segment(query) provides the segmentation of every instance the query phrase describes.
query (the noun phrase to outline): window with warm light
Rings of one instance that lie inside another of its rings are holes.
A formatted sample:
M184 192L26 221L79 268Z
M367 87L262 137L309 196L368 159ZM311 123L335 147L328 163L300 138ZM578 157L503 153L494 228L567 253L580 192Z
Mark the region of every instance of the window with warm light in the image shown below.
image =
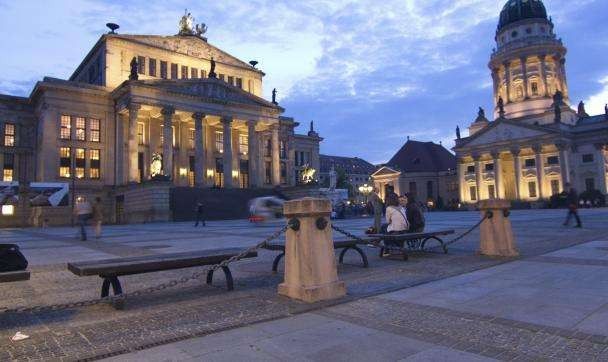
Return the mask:
M143 122L139 122L137 126L137 134L138 144L140 145L144 145L145 143L145 125Z
M98 149L90 149L89 152L90 163L89 172L89 177L92 179L99 179L100 177L100 150Z
M164 125L161 125L160 132L160 142L161 146L164 145ZM173 147L177 146L176 145L176 137L175 128L176 127L172 126L172 130L173 130L172 134L173 138Z
M76 178L81 179L85 177L86 157L86 153L85 149L81 148L77 148L76 150L75 148L75 176Z
M216 131L215 134L215 147L217 152L223 153L224 151L224 136L222 131Z
M198 69L196 68L192 68L190 69L191 71L191 78L194 79L198 78Z
M2 205L2 207L1 212L3 216L10 216L14 215L14 205Z
M248 140L248 135L246 134L239 134L239 152L244 155L246 155L248 152L249 143Z
M4 155L3 170L3 181L8 182L9 182L13 181L14 177L14 154L10 153L5 153Z
M62 117L61 115L60 126L60 138L66 140L72 139L71 138L71 117L69 116L63 115Z
M14 147L15 145L15 125L10 123L6 123L4 126L4 146L7 147Z
M89 122L89 140L93 142L100 142L100 120L98 119L90 119Z
M70 170L71 168L71 148L67 147L61 147L60 150L60 159L59 172L59 176L63 178L70 178L71 176Z
M81 117L76 117L75 121L76 131L76 140L84 141L85 140L86 130L86 122L85 118Z
M195 129L191 128L188 131L188 144L190 149L194 149L195 145Z

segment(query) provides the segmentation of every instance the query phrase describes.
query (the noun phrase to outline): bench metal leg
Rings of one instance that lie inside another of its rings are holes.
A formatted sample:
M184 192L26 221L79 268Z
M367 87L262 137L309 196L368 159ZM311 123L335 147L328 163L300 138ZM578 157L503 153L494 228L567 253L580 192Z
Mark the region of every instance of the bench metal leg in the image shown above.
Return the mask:
M102 276L103 280L101 291L101 298L105 298L109 296L109 290L110 284L112 287L113 295L116 296L120 295L123 293L121 285L119 280L117 276ZM114 301L113 306L116 309L124 309L124 304L122 300Z
M356 246L350 246L352 247L343 248L343 249L340 254L339 259L339 263L342 264L344 256L349 249L352 249L356 251L361 257L363 264L363 268L367 268L369 264L368 261L367 257L363 250Z
M234 290L234 284L232 275L230 270L228 266L223 266L222 269L225 275L225 277L227 285L227 290L230 291ZM210 270L207 275L207 279L206 282L208 285L212 285L214 270Z
M441 238L434 236L427 238L422 242L421 250L424 250L427 241L432 239L438 241L440 244L445 254L448 254L448 249L447 247Z
M281 259L284 257L285 253L283 252L275 257L274 262L273 260L272 271L275 273L277 273L278 269L278 265Z

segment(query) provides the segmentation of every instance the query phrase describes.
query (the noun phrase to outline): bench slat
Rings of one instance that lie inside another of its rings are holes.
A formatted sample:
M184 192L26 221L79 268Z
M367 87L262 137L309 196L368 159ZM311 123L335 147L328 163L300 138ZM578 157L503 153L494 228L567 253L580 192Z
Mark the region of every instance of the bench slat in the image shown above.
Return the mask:
M380 239L389 240L404 240L402 241L408 240L423 239L436 236L442 236L454 234L456 230L442 230L438 231L417 233L393 234L372 234L368 236Z
M187 268L205 265L211 265L219 263L236 255L244 250L236 247L228 249L199 251L195 252L178 253L136 257L71 263L68 264L68 270L79 276L101 275L106 276L118 276L160 271ZM257 252L251 252L243 258L250 258L257 257Z
M30 279L30 272L28 271L15 271L11 272L4 272L0 273L0 283L12 282L21 281L25 281Z

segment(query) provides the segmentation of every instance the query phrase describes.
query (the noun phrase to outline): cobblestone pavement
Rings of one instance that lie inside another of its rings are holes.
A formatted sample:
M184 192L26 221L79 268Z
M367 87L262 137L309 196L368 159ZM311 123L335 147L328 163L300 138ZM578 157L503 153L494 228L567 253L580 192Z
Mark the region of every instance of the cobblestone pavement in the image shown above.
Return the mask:
M101 358L180 341L228 329L319 310L323 313L340 313L341 323L352 324L347 318L355 318L332 304L349 302L342 308L366 311L356 303L381 305L380 309L399 308L399 303L407 303L405 309L416 310L417 301L398 302L385 298L381 294L501 264L507 261L478 257L474 252L478 243L478 233L474 232L462 241L452 246L450 255L434 254L415 255L408 262L378 259L376 249L367 249L371 265L369 269L361 268L356 254L349 254L338 272L348 287L348 296L336 302L307 305L276 296L276 285L282 281L282 274L271 274L271 261L275 253L262 251L259 258L240 262L234 267L236 291L229 293L222 289L220 277L215 288L193 283L151 295L127 300L127 309L118 312L105 305L48 313L16 315L0 315L0 360L69 360ZM65 262L239 246L251 246L280 227L282 222L254 226L242 221L213 222L206 228L194 229L190 223L158 224L106 227L103 239L87 242L77 241L75 229L63 228L11 230L0 230L0 242L18 242L30 261L32 281L0 285L0 307L46 304L92 298L98 295L101 282L97 277L77 278L66 270ZM535 258L534 262L545 266L580 265L590 258L563 248L594 240L608 240L608 210L583 210L585 228L581 230L561 227L563 211L515 211L512 217L515 233L524 258ZM455 228L459 233L480 219L478 213L429 213L427 220L430 229ZM125 277L123 284L127 292L190 274L193 269ZM339 226L358 233L371 224L369 219L338 221ZM444 349L446 345L431 341L437 353L460 353L461 348ZM8 340L18 330L32 337L20 342ZM605 268L606 259L592 258L595 268ZM417 309L421 312L446 307L430 304ZM608 254L608 245L603 245L594 249ZM514 351L519 356L529 356L525 353ZM457 313L475 313L460 309ZM338 317L318 316L333 320ZM512 316L504 316L505 320L513 320Z

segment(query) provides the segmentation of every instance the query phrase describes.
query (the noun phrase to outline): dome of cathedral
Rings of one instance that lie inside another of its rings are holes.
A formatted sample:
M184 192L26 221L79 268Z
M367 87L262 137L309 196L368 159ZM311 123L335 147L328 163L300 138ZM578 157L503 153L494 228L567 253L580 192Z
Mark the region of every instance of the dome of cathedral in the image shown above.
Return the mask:
M508 0L500 14L500 18L498 26L499 31L508 25L525 19L543 19L548 20L546 8L541 0Z

